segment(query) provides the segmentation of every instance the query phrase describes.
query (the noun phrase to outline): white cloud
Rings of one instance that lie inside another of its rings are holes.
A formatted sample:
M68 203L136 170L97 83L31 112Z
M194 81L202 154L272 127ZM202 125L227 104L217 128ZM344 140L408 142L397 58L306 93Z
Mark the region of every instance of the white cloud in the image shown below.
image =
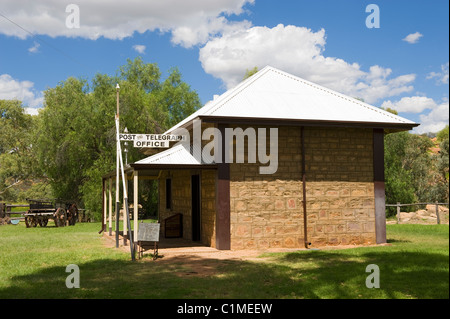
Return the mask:
M396 102L386 101L382 104L381 108L390 108L395 110L399 112L416 113L420 113L427 109L432 109L436 107L437 103L433 99L422 96L415 96L411 97L404 97L400 100Z
M407 42L411 44L414 44L418 42L421 37L423 37L423 35L421 33L417 32L413 33L408 35L403 39L402 40Z
M40 44L39 43L35 41L33 46L28 49L28 52L33 53L37 53L40 46Z
M435 106L428 114L424 114L420 115L420 121L421 125L413 130L420 134L431 132L435 133L443 129L447 125L449 124L449 104L448 99L440 104Z
M34 116L39 114L39 109L37 108L24 108L26 114L30 114L30 115Z
M275 67L303 78L310 81L351 96L362 98L368 103L373 103L381 99L412 91L413 89L412 83L416 77L413 73L391 78L392 70L377 65L370 67L368 71L363 71L358 63L349 63L341 59L332 57L325 57L323 54L326 42L325 30L322 29L316 32L304 27L286 26L281 24L273 28L261 27L246 28L225 33L207 42L205 46L200 49L200 60L205 71L210 74L222 80L228 88L235 87L242 79L246 69L251 69L256 66L260 69L268 65Z
M41 107L43 103L44 98L42 92L38 92L33 88L35 83L28 81L20 81L13 78L7 74L0 74L0 99L4 99L9 100L16 99L22 101L24 105L33 108Z
M426 79L431 79L436 78L436 83L439 84L449 84L449 62L448 62L445 64L441 65L441 72L431 72L427 75Z
M173 32L173 43L189 47L207 41L211 35L215 35L233 27L236 23L230 22L226 17L243 14L245 5L254 3L254 0L194 0L190 1L178 0L151 1L141 0L132 0L125 2L117 0L103 1L80 0L76 1L80 14L80 28L66 28L66 18L72 13L66 13L66 7L68 3L52 0L30 1L25 6L20 1L12 0L2 0L2 13L10 19L33 34L47 35L53 37L59 36L95 39L103 37L110 39L121 39L132 36L134 32L142 33L148 31L159 30L163 32ZM0 19L0 33L10 36L16 36L23 39L31 35L5 19Z
M381 107L386 108L388 107L399 112L414 113L419 114L420 126L414 128L414 132L419 134L431 132L435 133L439 131L449 124L449 103L447 99L443 99L441 102L437 102L431 98L423 96L413 96L411 97L404 97L400 100L395 102L389 101L384 102Z
M144 45L133 45L133 49L137 52L141 54L144 54L146 49L146 46Z

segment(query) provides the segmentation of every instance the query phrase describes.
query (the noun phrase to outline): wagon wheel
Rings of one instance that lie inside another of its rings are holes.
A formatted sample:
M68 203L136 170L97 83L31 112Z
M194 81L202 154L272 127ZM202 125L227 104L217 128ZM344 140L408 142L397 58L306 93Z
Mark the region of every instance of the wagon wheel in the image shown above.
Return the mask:
M67 214L65 210L66 209L59 207L61 208L58 208L54 215L55 226L58 227L64 227L66 224L67 218Z
M39 219L39 223L40 227L46 227L48 223L48 217L46 216L41 216Z
M30 228L31 226L32 217L30 216L25 216L25 220L26 228Z
M69 225L73 226L74 224L75 226L78 216L78 210L76 204L72 204L68 210L68 217Z
M37 225L37 221L35 217L36 216L33 216L29 215L25 217L25 223L27 228L34 227L38 226ZM28 213L31 213L31 211L28 211Z

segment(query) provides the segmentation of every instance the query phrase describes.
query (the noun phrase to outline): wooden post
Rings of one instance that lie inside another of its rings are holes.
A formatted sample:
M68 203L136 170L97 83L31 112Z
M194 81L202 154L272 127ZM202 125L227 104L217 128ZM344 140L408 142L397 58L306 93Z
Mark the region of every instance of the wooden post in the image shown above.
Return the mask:
M218 127L221 133L222 143L222 162L218 164L216 187L216 249L221 250L230 250L231 248L230 216L230 164L225 162L226 155L225 154L225 125L219 124Z
M102 206L103 209L102 231L106 231L107 211L107 200L106 187L107 187L106 183L106 179L103 179L103 201Z
M134 199L134 225L133 229L134 233L134 238L137 238L138 226L138 204L139 206L138 199L138 171L134 171L133 182L134 193L133 191Z
M109 235L112 236L112 177L110 177L109 180L109 186L108 190L109 196L109 217L108 215L109 221Z
M397 224L399 224L400 220L400 214L401 210L400 206L400 202L397 202L397 207L396 205L397 209L397 217L396 215L397 219Z
M119 192L119 176L120 175L116 174L116 184L115 195L116 199L115 210L115 216L116 214L115 221L115 234L116 244L116 248L119 248L119 232L120 224L119 226L120 216L120 211Z
M437 224L440 224L439 207L439 205L437 201L436 201L435 205L437 220Z
M385 187L384 164L384 129L373 129L373 168L374 178L375 212L375 223L376 243L378 244L387 243L386 232L386 223L385 200Z
M126 191L124 189L123 196L124 201L123 199L124 204L123 209L123 242L125 247L127 245L128 225L128 220L129 216L127 216L128 209L127 208L129 207L125 207L126 204L125 197L128 192L128 182L127 175L125 175L124 183Z

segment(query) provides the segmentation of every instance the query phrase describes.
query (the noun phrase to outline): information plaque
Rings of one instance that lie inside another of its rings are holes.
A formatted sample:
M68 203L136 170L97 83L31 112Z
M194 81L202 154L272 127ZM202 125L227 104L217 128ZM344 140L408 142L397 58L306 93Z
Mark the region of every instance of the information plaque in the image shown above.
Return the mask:
M139 225L138 232L138 236L137 241L160 242L159 241L160 227L160 223L140 223Z

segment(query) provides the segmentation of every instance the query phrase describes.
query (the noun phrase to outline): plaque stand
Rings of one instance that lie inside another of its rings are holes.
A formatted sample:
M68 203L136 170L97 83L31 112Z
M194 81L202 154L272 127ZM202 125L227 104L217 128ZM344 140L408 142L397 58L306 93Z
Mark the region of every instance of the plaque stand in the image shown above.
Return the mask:
M158 245L159 239L160 223L145 223L141 222L138 231L137 239L138 253L138 258L141 259L146 248L151 250L151 243L153 243L153 260L156 260L158 257Z
M137 246L138 244L138 257L139 259L143 258L143 254L145 250L144 247L145 243L149 243L148 242L138 241ZM154 242L153 250L154 250L153 256L153 260L156 260L158 257L158 243L156 242Z

